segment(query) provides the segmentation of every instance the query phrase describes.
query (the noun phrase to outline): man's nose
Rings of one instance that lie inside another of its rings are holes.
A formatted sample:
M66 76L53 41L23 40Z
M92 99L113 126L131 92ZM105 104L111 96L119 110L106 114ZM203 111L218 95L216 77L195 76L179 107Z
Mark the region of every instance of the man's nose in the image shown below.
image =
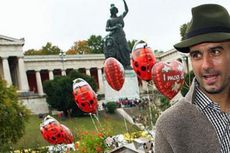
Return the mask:
M201 67L205 70L211 68L213 68L213 62L212 58L208 55L204 55L202 62L202 63Z

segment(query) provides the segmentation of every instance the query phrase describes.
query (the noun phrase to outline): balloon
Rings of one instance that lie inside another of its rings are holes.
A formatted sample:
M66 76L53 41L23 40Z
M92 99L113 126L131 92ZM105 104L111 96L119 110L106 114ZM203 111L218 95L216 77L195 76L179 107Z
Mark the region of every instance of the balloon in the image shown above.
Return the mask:
M64 144L68 144L73 143L73 136L70 130L69 131L69 127L68 129L65 125L61 124L62 128L65 132L64 134L65 134Z
M48 115L49 116L45 117L43 121L40 125L40 130L43 137L43 138L51 144L55 144L53 145L60 144L69 144L73 143L74 139L74 138L70 130L65 126L59 123L57 120L52 117Z
M73 81L73 93L74 99L79 108L83 111L89 113L96 113L98 106L96 95L92 88L91 87L84 79L78 78Z
M161 62L163 61L159 62L154 65L152 70L153 80L156 87L162 94L170 99L172 99L180 90L184 82L184 69L181 62L175 61L169 63L163 62Z
M124 69L122 65L119 61L112 57L105 59L104 67L105 77L108 83L111 87L112 88L117 91L119 91L122 87L124 83L125 79Z
M147 47L147 45L144 41L140 41L136 43L133 50L131 54L131 64L134 70L139 78L146 81L150 81L152 79L152 75L151 71L153 66L156 62L156 58L153 53L153 52L150 47ZM138 45L140 46L142 47L138 47Z

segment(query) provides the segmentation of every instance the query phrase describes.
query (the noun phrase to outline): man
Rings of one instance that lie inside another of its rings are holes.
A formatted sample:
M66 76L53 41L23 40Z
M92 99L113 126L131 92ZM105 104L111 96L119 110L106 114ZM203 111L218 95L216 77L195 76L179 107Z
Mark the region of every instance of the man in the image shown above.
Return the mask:
M162 114L157 121L156 126L155 149L156 153L230 153L230 17L226 9L220 5L212 4L204 4L196 7L192 9L192 19L186 32L186 38L181 42L173 46L179 51L185 53L189 53L195 77L188 94L177 103L164 112Z

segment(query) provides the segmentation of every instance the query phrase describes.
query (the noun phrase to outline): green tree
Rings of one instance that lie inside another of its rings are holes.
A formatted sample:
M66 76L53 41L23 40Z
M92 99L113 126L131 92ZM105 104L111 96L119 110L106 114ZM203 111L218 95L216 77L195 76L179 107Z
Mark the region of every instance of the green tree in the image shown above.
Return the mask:
M0 132L0 152L9 152L9 149L12 143L16 143L23 135L25 131L25 124L29 117L29 110L23 105L19 102L18 96L16 90L13 86L7 87L6 82L0 78Z
M190 73L187 73L185 76L185 82L182 87L181 89L181 93L184 97L186 95L190 87L192 81L195 76L193 72L194 71L190 71Z
M61 49L57 46L53 46L51 42L47 42L45 46L42 46L41 53L42 51L42 55L58 55L60 53Z
M102 36L91 35L89 39L87 40L89 48L90 48L90 53L95 54L102 54L103 52L103 44L104 42Z
M77 78L81 78L85 80L92 88L96 93L97 91L97 85L95 81L92 77L87 75L74 70L72 71L71 72L68 77L70 77L71 80L73 80Z
M69 112L72 108L76 108L74 100L72 93L72 81L77 78L81 78L88 82L95 91L97 90L96 88L96 84L93 79L89 76L82 74L76 71L72 71L69 76L55 77L54 80L45 81L43 86L44 90L44 91L47 95L47 103L53 108L58 110L59 111L63 111L65 116L67 117L68 115L68 110Z
M42 53L39 51L34 49L30 49L28 50L23 54L26 55L40 55Z
M186 31L189 23L184 23L186 24L181 25L180 30L181 40L184 40L185 38Z
M48 42L47 42L45 46L42 46L42 48L38 50L32 49L30 49L24 52L24 55L56 55L60 53L61 49L57 46L53 46L52 43Z

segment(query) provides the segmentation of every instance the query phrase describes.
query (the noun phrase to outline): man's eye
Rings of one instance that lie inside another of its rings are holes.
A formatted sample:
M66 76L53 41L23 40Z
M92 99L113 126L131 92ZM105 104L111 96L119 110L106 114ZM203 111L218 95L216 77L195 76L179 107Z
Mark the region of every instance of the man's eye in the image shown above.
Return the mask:
M216 56L220 55L221 54L221 50L219 49L214 49L210 51L211 55Z
M191 59L197 60L201 58L202 56L203 55L199 52L194 52L190 53L190 55Z

